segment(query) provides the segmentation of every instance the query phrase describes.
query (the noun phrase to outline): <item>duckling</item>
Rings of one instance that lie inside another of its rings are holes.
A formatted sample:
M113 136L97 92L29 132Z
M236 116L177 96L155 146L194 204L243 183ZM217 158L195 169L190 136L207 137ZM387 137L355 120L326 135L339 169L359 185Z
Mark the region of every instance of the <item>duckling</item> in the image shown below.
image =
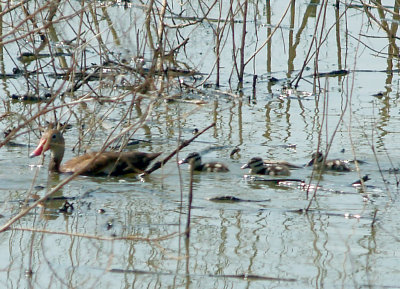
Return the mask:
M264 164L268 165L269 166L273 165L274 166L279 166L277 165L285 166L291 169L298 169L302 167L297 165L296 165L283 160L263 160Z
M249 168L250 168L249 174L254 174L269 175L273 176L286 175L286 176L290 175L290 173L289 169L286 165L282 164L267 164L259 157L253 157L250 161L241 167L242 169Z
M312 159L308 162L306 166L310 166L315 165L320 169L324 169L336 171L351 171L347 161L337 159L329 160L325 160L324 161L325 157L321 152L316 152L312 154Z
M202 163L200 154L196 152L193 152L188 155L185 159L179 161L178 164L182 164L187 163L192 167L194 171L198 171L217 172L228 172L229 170L227 166L221 163L215 162L206 163Z

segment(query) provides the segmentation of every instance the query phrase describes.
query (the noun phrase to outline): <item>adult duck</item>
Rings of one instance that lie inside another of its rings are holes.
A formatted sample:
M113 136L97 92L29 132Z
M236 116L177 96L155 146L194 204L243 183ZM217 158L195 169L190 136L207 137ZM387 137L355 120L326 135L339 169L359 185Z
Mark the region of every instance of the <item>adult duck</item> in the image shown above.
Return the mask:
M79 174L84 175L113 175L113 176L131 173L140 173L144 171L153 159L159 156L162 153L128 152L105 152L98 154L97 152L89 153L74 158L61 165L64 154L65 146L65 141L61 132L56 129L49 129L45 132L44 132L37 147L29 156L32 158L40 155L48 150L51 150L51 158L49 164L49 171L61 173L74 173L79 171Z

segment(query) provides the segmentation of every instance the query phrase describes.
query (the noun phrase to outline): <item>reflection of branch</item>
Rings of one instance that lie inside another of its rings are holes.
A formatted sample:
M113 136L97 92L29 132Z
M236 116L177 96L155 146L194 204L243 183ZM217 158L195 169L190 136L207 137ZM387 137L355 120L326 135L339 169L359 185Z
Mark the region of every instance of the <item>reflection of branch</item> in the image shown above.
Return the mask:
M165 158L161 161L156 162L151 168L147 170L139 176L142 177L151 174L151 173L160 168L168 161L178 152L182 149L187 146L195 139L209 129L215 126L215 122L213 123L201 131L190 139L189 140L185 140L181 143L177 149L176 149Z
M361 1L362 4L364 8L366 7L380 9L391 14L395 17L399 17L400 15L400 14L393 11L386 7L381 4L375 3L376 5L369 4L364 2L365 1ZM395 8L395 6L393 7L389 7L391 8Z
M169 239L176 236L177 234L178 233L173 233L165 235L155 238L149 238L137 235L131 235L116 237L99 236L80 233L76 233L60 231L54 231L42 229L28 228L20 228L16 227L11 229L15 231L20 231L37 232L41 233L57 235L61 235L77 237L89 239L102 240L108 241L123 240L130 240L150 242L156 242Z
M378 19L367 9L364 9L364 11L368 17L370 19L371 19L381 28L388 34L390 34L390 32L386 22L382 22L378 21ZM361 2L364 6L366 8L367 5L362 1ZM378 13L381 7L376 7L378 9Z
M382 54L385 55L389 55L389 54L375 49L371 47L371 46L366 43L362 41L358 38L354 36L349 33L347 35L352 38L359 42L365 47L372 51L372 52L376 53L377 56ZM369 38L375 38L374 36L362 34L358 34L361 36ZM395 56L393 53L391 56ZM381 37L384 38L388 38L386 37Z
M312 42L309 47L308 51L301 69L300 70L297 76L290 81L290 85L291 87L296 80L294 87L297 88L301 79L303 79L303 73L306 67L311 60L316 54L318 57L317 53L322 45L323 44L327 41L328 37L328 36L333 28L336 27L336 22L330 26L326 33L325 37L322 38L322 33L321 35L319 43L317 43L317 46L315 51L311 52L313 48L313 44L316 33L315 31L314 34ZM335 21L339 21L344 15L346 15L348 7L336 18L337 20ZM317 24L315 29L317 29L318 24ZM318 19L320 18L319 16Z
M287 7L282 16L276 25L271 33L261 46L245 61L244 65L247 65L251 60L257 56L260 51L264 48L267 43L271 41L272 37L280 26L285 17L288 12L292 4L293 6L292 2L290 2Z

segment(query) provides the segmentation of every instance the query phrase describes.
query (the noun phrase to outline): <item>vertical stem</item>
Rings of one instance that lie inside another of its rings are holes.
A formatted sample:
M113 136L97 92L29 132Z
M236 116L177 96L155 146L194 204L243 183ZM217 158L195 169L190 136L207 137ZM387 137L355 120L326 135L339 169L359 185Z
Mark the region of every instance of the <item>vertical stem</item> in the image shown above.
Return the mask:
M186 258L186 284L185 288L187 289L191 288L190 283L191 285L190 272L190 239L188 238L185 239Z
M234 13L233 8L233 0L230 0L229 15L230 13L230 21L232 40L232 53L233 65L231 73L232 74L235 69L236 75L237 73L239 77L239 70L237 62L236 42L235 37L235 24L234 17L236 13ZM230 79L229 82L230 84Z
M164 30L165 26L164 21L167 4L167 0L164 0L162 6L161 11L158 13L160 14L159 19L160 23L159 26L157 33L158 37L158 46L156 49L160 58L159 63L158 61L157 69L160 71L162 71L163 66L164 50L163 44L164 40Z
M256 75L253 75L252 91L253 96L253 100L257 99L256 98L256 87L258 75L254 74Z
M247 25L246 27L247 20L248 0L245 0L244 4L243 15L243 19L242 34L240 52L240 63L239 82L239 87L241 88L243 85L244 67L245 69L244 56L245 43L246 35L247 31L246 33Z
M194 161L190 161L189 167L190 171L190 182L189 186L188 205L188 210L187 219L186 230L185 235L186 233L186 238L189 238L190 236L190 230L191 216L191 212L193 196L193 169L194 167L192 163Z
M216 33L216 48L215 46L216 54L216 87L219 87L220 83L220 37L221 29L218 27L217 26Z

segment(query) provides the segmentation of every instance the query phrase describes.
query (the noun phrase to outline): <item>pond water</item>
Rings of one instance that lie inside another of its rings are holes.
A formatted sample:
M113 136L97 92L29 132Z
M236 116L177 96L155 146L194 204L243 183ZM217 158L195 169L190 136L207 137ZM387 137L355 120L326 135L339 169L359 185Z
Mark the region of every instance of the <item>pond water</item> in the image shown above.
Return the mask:
M347 1L323 1L249 1L247 8L243 0L231 5L226 1L184 2L168 1L165 16L161 3L102 2L48 1L27 2L22 5L2 4L3 18L2 74L1 131L14 129L15 135L2 141L0 152L1 227L0 242L0 284L4 288L396 288L399 283L399 233L398 178L400 147L397 134L400 123L398 49L396 39L399 17L399 4L387 3L365 6ZM49 157L30 159L29 155L38 143L41 128L56 120L72 125L63 133L66 140L65 160L89 151L133 142L123 150L161 152L160 161L198 132L215 123L158 170L143 178L133 174L119 177L77 177L58 188L70 175L48 174L47 167ZM256 156L266 159L289 161L300 168L291 170L290 182L268 182L279 177L251 175L240 167ZM190 173L187 165L178 165L178 161L191 152L200 152L203 162L219 161L229 166L229 173ZM321 172L305 165L317 149L328 153L328 159L338 158L350 161L351 172ZM163 67L169 67L168 77L150 69L159 43L164 47ZM243 54L246 63L242 89L237 91L243 26L247 30ZM36 206L23 216L17 214L53 190L50 198ZM51 97L37 102L14 99L24 95L43 96L49 92ZM191 183L193 198L190 214L190 238L185 235ZM22 61L19 55L36 50L42 57L35 56L34 61ZM217 34L220 40L219 87L215 86L217 77ZM370 179L360 188L351 185L366 174ZM197 72L171 75L172 68ZM61 210L66 201L74 207ZM12 75L15 66L23 72ZM237 146L241 150L230 156ZM184 45L167 54L186 41Z

